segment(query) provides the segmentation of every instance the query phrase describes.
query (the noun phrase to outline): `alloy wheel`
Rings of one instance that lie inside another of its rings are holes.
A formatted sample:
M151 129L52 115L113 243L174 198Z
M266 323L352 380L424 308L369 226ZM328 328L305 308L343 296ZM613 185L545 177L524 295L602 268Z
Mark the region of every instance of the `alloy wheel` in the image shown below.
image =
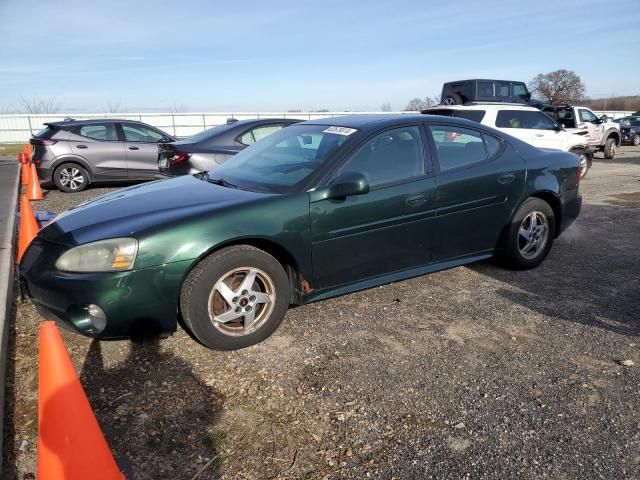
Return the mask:
M537 211L533 211L526 216L522 222L518 234L518 247L521 255L527 259L532 259L539 255L544 249L547 243L549 234L549 226L547 217L543 212Z
M581 171L581 178L583 178L586 176L588 168L588 163L587 158L585 154L580 154L579 156L579 160Z
M218 279L210 293L208 304L209 317L215 328L226 335L233 336L243 336L254 332L264 325L269 318L275 305L276 295L274 284L271 278L262 270L252 267L240 267L227 272Z
M82 186L85 182L85 178L82 172L78 168L72 167L68 167L60 170L59 178L60 184L72 190L76 190Z

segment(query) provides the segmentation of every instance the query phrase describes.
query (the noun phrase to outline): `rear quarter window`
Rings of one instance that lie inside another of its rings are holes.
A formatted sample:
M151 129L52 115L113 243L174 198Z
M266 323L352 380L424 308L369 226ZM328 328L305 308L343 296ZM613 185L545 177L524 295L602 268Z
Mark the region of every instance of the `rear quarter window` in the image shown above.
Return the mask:
M46 128L39 131L33 136L36 138L44 139L48 139L52 138L59 129L58 128L54 128L50 126L47 126Z

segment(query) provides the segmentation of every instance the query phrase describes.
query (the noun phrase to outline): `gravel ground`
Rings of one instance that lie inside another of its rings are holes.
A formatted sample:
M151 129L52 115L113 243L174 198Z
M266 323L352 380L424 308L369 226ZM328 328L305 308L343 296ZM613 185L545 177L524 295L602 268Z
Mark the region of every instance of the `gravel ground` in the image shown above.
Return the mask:
M624 147L614 161L597 160L581 187L585 202L581 217L556 243L544 265L532 271L512 272L487 263L453 269L290 310L281 328L264 343L238 352L224 353L205 350L182 331L160 343L98 342L65 332L64 338L105 434L117 457L129 462L137 479L197 479L315 478L374 479L547 478L640 478L640 257L640 149ZM34 479L37 433L37 325L41 320L30 303L18 303L9 376L7 478ZM93 188L76 195L49 191L38 208L59 211L113 189Z

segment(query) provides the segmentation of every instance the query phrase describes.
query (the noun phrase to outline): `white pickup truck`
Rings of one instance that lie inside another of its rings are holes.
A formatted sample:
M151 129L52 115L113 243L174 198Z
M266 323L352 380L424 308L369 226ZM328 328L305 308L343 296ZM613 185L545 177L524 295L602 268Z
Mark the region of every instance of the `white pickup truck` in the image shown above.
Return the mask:
M564 105L547 105L542 108L542 111L551 116L558 122L569 132L581 135L585 137L587 145L595 152L602 151L606 159L614 159L616 150L621 144L621 139L620 126L616 123L607 121L605 117L599 118L587 107Z

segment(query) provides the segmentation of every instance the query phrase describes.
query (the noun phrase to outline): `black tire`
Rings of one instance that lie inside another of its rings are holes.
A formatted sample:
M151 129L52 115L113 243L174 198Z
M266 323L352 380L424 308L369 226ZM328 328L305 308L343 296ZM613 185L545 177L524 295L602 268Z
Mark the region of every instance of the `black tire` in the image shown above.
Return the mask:
M197 340L209 348L217 350L234 350L244 348L259 343L271 335L281 323L289 306L290 294L289 278L281 265L274 257L263 251L249 245L239 245L221 249L204 258L189 274L182 285L180 300L181 315L186 326ZM249 289L244 289L249 273L243 273L250 268L255 270L255 278ZM254 323L248 328L245 309L250 309L255 317ZM224 315L234 317L239 310L241 316L227 322L215 321L213 318L224 319ZM221 283L232 299L226 300L217 286ZM274 299L262 304L259 297L263 295Z
M606 159L613 159L615 156L616 151L616 147L617 147L615 138L612 137L608 137L610 138L607 138L604 146L603 152Z
M553 210L549 204L541 199L532 197L527 199L518 209L512 220L507 232L504 246L503 259L505 264L510 268L520 270L535 268L546 258L552 246L555 235L555 216ZM521 236L520 231L521 225L524 229L527 225L525 220L538 213L546 218L546 236L543 243L539 243L535 251L529 252L525 254L522 249L528 245L525 238Z
M79 192L85 189L89 184L89 175L85 168L75 163L64 163L55 169L53 176L53 181L58 189L61 191L69 193Z
M581 178L585 178L588 173L592 163L592 155L585 149L581 147L576 147L571 150L571 153L574 153L579 159L581 167Z
M445 105L459 105L463 104L463 101L460 95L455 93L452 93L447 95L443 100L442 98L442 104Z
M640 134L635 134L631 142L633 146L639 146L640 144Z

